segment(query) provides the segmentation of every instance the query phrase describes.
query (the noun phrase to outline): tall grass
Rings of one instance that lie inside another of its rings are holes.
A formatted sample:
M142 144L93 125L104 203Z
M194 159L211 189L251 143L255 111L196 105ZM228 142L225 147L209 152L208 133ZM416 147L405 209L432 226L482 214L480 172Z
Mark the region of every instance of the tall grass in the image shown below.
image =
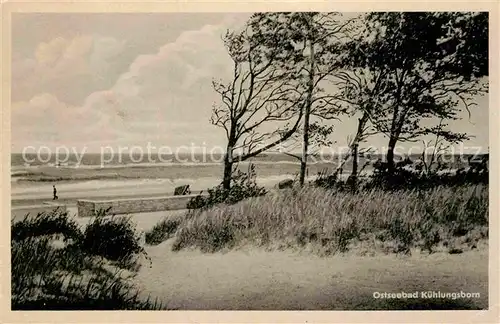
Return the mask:
M133 281L139 267L138 261L140 256L145 254L138 244L138 237L135 232L133 224L127 219L104 218L105 212L100 213L83 231L65 212L57 211L50 213L41 213L34 217L28 217L12 226L11 253L11 262L12 310L41 309L109 309L164 309L161 303L141 299Z
M245 244L285 248L311 248L321 254L330 254L348 251L357 245L364 244L386 252L409 253L413 247L432 252L439 246L454 248L457 244L465 242L472 249L479 239L487 237L488 211L488 187L483 185L470 186L440 187L428 190L410 190L388 191L374 189L355 193L333 191L311 186L298 190L286 190L245 200L234 205L219 205L204 211L192 211L177 224L173 249L177 250L189 247L197 247L204 251L210 252Z
M181 223L181 217L175 218L168 218L164 219L158 223L149 231L145 232L145 240L146 244L155 245L159 244L173 236L177 230L178 227Z

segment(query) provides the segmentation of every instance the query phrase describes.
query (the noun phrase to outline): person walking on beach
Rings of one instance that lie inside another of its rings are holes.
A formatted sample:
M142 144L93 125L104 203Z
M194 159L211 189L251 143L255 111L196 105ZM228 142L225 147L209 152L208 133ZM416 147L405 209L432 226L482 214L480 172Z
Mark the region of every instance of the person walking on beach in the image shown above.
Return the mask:
M54 184L53 186L53 200L57 200L58 198L57 194L57 190Z

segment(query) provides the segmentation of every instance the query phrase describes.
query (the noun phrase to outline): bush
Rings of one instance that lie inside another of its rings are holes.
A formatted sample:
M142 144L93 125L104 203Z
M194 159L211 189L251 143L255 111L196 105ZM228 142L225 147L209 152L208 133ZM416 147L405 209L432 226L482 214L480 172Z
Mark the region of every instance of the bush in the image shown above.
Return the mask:
M191 219L196 218L197 212L215 208L219 205L232 205L249 198L264 196L267 192L264 187L259 187L256 183L256 175L254 165L250 165L248 174L240 171L236 170L231 181L231 186L230 190L224 190L221 184L209 190L207 197L201 194L193 198L188 202L187 208L191 210L180 218L168 218L161 221L150 231L146 233L146 244L157 245L173 236L177 231L180 224ZM221 228L205 223L206 227L199 229L201 233L195 234L191 234L186 228L178 236L178 238L175 249L181 249L185 244L189 245L191 235L206 235L199 242L207 240L209 242L204 249L211 251L219 250L226 246L230 246L233 239L233 233L230 227Z
M353 191L354 187L349 185L349 181L344 181L339 178L338 175L339 170L338 170L332 174L328 174L326 171L318 173L318 174L314 181L312 182L314 186L330 190L333 190L337 192Z
M77 225L68 219L66 214L55 212L40 214L33 219L27 218L13 226L11 244L11 298L13 310L31 310L42 309L46 310L95 309L105 310L124 309L165 309L161 303L139 299L139 293L134 286L132 280L136 273L137 268L133 269L126 264L118 262L112 262L102 256L102 249L85 246L85 242L99 229L104 229L109 235L113 230L119 234L126 233L125 237L131 238L130 232L122 229L131 229L130 225L122 225L103 227L95 224L102 224L102 217L98 217L99 222L90 223L86 237ZM64 236L64 245L54 245L56 236ZM129 252L138 250L129 247ZM107 222L117 222L113 218ZM104 211L98 214L104 216ZM50 229L51 224L55 226Z
M208 209L219 204L234 204L245 199L264 195L268 192L263 187L259 187L256 182L256 174L254 165L250 165L248 174L237 169L232 178L230 190L223 189L222 184L208 190L208 196L204 196L201 194L193 198L188 202L187 207L189 209L201 209L203 210Z
M224 248L230 248L234 246L235 240L235 225L216 217L212 219L205 218L202 222L197 222L197 226L187 226L181 229L177 236L172 248L175 252L189 246L199 246L202 252L216 252L221 250Z
M466 185L488 185L489 179L489 172L486 166L479 168L460 168L453 172L445 172L450 167L439 162L435 169L426 173L422 171L418 164L413 164L412 160L406 159L395 164L392 172L389 172L387 163L379 160L372 164L373 168L373 173L367 177L358 177L354 183L352 176L345 181L339 179L338 174L339 170L332 174L325 172L321 172L313 182L315 186L336 191L346 191L357 192L364 190L379 189L393 191L414 189L421 190L429 190L441 186L454 187Z
M371 177L363 184L363 188L367 189L378 188L386 190L417 189L430 189L442 186L450 186L475 185L479 184L488 185L489 175L488 169L480 169L470 168L467 170L463 169L459 169L455 172L431 172L425 173L415 169L411 164L405 166L404 164L396 165L391 173L388 171L386 163L376 163L374 166L374 171Z
M165 306L156 298L154 302L149 299L143 300L138 297L137 293L129 296L127 294L129 288L120 283L118 283L111 286L108 290L96 296L89 295L80 297L74 296L68 297L69 293L67 291L62 295L46 297L39 297L33 300L17 301L13 301L12 306L12 310L166 310ZM81 288L84 291L92 291L93 287L90 283L89 286Z
M133 274L127 274L121 269L112 267L104 260L71 250L61 249L55 249L48 238L28 238L22 241L14 243L12 247L12 310L26 310L41 309L45 310L96 309L108 310L121 309L162 309L163 305L139 299L139 294L132 282Z
M105 215L108 210L97 215L92 222L88 224L84 232L80 245L83 250L93 255L101 256L109 260L120 262L122 266L127 265L132 266L136 266L136 257L142 255L148 258L144 249L140 244L140 237L135 230L135 226L128 217L115 217L114 215L109 218L105 218Z

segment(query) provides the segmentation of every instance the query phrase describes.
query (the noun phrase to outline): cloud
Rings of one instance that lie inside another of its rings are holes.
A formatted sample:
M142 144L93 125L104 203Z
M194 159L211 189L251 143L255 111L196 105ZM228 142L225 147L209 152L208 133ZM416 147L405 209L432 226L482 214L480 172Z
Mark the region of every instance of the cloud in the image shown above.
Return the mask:
M17 102L12 105L11 122L13 148L16 152L29 145L55 147L59 146L76 147L83 147L90 143L114 143L124 136L117 127L108 127L115 123L114 116L97 109L92 110L85 106L78 107L69 105L61 101L52 94L44 93L33 97L30 101Z
M87 96L89 91L93 91L92 85L101 79L115 63L114 59L124 50L126 43L113 38L96 35L81 35L71 38L57 37L47 42L42 42L36 47L32 58L18 58L13 61L12 68L12 96L14 101L25 100L41 93L52 93L68 102L74 102L76 98L81 97L80 93L84 92Z
M74 63L86 57L92 48L93 40L91 36L79 36L69 40L59 37L54 39L49 42L39 44L35 52L35 57L39 66L50 68L52 67L57 69L69 63Z
M218 25L207 25L198 30L183 32L174 42L163 45L155 54L138 56L110 89L92 93L79 105L70 105L56 95L44 92L28 101L16 102L12 111L13 139L15 143L30 143L34 141L59 145L97 143L104 145L145 145L148 141L158 146L165 145L172 147L195 145L215 145L221 143L222 133L209 123L212 103L218 100L211 87L211 79L227 76L231 68L230 60L220 37L228 27L226 23ZM120 51L120 47L112 38L98 38L79 37L72 40L57 39L39 46L35 62L27 61L17 72L45 69L53 70L52 79L58 74L61 79L65 68L74 67L70 74L82 70L105 73L107 61Z
M128 134L129 141L144 143L148 141L174 146L190 145L194 143L199 145L203 142L221 143L222 133L209 123L212 104L219 99L211 87L212 78L228 77L231 71L231 63L221 39L221 35L228 27L227 23L218 25L207 25L197 31L185 31L176 40L161 47L156 54L138 56L110 89L92 93L83 104L91 110L98 110L120 117L120 124L111 125Z

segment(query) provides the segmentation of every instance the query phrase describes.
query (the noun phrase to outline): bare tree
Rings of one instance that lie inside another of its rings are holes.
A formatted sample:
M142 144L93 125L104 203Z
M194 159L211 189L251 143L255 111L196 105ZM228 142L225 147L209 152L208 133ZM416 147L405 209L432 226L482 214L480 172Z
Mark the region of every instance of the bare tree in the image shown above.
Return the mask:
M220 95L221 101L219 105L214 105L211 120L212 124L224 129L227 140L226 153L224 159L223 188L230 189L233 166L239 162L255 156L277 145L292 136L298 127L303 115L303 99L291 82L294 78L292 73L276 64L281 53L279 46L269 47L261 43L258 36L247 26L243 32L227 32L224 38L224 43L233 63L233 76L231 82L213 81L213 88Z

